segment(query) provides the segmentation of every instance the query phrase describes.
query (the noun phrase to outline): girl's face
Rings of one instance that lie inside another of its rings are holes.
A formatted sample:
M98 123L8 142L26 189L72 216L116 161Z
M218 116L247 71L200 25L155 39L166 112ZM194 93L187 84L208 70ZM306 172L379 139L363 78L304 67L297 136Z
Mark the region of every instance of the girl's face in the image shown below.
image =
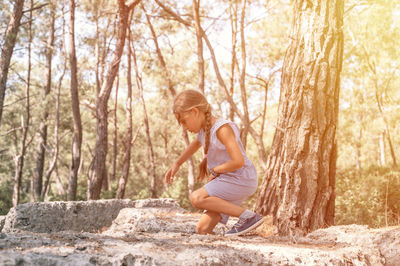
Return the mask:
M179 123L184 129L189 131L193 133L198 133L201 129L203 126L204 114L202 117L202 113L196 108L194 108L190 110L177 115L177 119Z

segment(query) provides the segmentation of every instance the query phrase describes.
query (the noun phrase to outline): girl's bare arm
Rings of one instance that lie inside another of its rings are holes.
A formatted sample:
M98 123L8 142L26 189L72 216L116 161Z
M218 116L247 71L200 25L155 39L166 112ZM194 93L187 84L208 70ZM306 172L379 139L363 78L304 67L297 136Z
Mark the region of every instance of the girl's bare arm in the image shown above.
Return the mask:
M165 182L168 184L172 183L173 181L174 176L179 169L179 167L195 153L201 146L201 142L196 139L194 139L185 150L175 162L168 170L165 175Z
M240 149L239 145L236 140L234 131L229 124L222 125L217 131L217 136L221 143L224 144L230 156L230 160L224 163L213 168L214 171L218 173L224 173L234 171L244 166L244 158Z

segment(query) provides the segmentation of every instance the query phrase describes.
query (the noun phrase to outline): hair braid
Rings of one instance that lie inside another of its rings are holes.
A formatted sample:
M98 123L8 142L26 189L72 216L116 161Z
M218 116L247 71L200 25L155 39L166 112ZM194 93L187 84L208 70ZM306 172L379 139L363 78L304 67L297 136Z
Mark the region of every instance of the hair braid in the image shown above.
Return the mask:
M200 164L199 167L199 174L197 177L198 180L203 180L208 175L207 162L207 156L210 142L210 138L211 120L212 119L211 112L211 108L209 104L205 113L206 126L205 124L205 135L204 158Z

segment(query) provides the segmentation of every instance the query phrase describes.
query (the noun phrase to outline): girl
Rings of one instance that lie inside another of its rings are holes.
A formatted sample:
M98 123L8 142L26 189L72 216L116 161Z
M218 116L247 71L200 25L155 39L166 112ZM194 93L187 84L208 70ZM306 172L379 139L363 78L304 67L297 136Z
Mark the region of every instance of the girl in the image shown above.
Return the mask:
M208 178L208 184L190 194L190 201L194 207L205 210L198 223L197 230L199 234L213 234L213 229L219 222L226 224L230 216L239 217L239 221L224 235L231 236L244 234L262 224L263 220L258 214L240 207L241 202L256 191L258 181L255 167L247 157L241 142L237 126L232 122L214 117L211 113L211 107L202 93L195 90L185 90L176 96L174 100L173 111L179 124L185 129L193 133L197 133L197 137L186 149L167 172L164 177L167 184L171 184L176 173L181 165L188 159L202 146L204 147L204 158L200 165L198 179Z

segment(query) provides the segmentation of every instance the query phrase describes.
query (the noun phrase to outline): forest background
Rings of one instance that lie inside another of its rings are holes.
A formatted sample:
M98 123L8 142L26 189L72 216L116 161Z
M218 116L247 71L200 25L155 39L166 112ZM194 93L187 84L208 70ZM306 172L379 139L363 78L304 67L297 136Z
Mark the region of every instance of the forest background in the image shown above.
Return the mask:
M129 20L126 41L107 104L108 150L100 197L104 199L122 197L133 199L153 197L175 197L184 208L193 210L188 199L188 192L203 185L192 178L203 155L198 151L191 163L182 165L174 184L168 188L163 181L164 174L185 147L185 135L190 140L196 136L182 132L171 111L173 94L187 88L201 88L212 105L216 115L234 120L244 129L244 122L232 112L233 104L240 109L248 109L248 119L257 134L248 134L245 140L248 155L257 167L260 185L265 171L265 160L276 129L283 59L289 43L294 1L275 0L261 1L155 1L137 3ZM99 117L98 97L107 77L108 66L114 66L113 55L118 46L119 26L117 17L118 1L76 0L74 43L70 40L71 24L71 1L24 1L21 22L10 64L0 127L0 214L5 215L13 205L13 189L17 180L21 181L19 203L32 201L85 200L89 198L96 146L96 121ZM400 224L400 174L397 160L400 143L400 52L398 48L400 37L400 4L394 0L358 1L345 1L344 26L344 48L339 107L339 126L337 130L337 154L335 220L336 224L367 224L374 227ZM0 4L0 47L6 47L5 35L16 1L2 0ZM76 168L76 117L73 113L74 95L79 97L78 102L82 130L81 141L81 155ZM198 42L199 29L196 25L196 12L210 43ZM76 95L72 89L74 84L71 46L76 48ZM233 103L228 101L221 85L221 78L233 96ZM76 191L71 194L71 178L76 170ZM251 209L257 195L245 202ZM204 81L202 77L200 58L204 58ZM131 147L126 176L127 146ZM168 8L180 16L181 21L167 12ZM217 62L219 72L215 71L214 58ZM260 154L260 147L266 151Z

